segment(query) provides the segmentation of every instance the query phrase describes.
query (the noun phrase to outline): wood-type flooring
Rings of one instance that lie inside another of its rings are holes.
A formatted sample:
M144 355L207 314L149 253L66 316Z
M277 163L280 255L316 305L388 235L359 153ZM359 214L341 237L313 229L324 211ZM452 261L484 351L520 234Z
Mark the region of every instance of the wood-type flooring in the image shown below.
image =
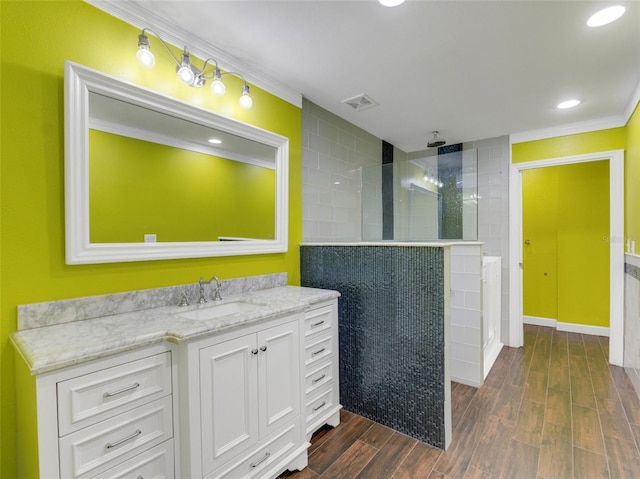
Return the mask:
M302 471L288 472L279 477L291 479L543 479L640 478L640 401L623 368L608 365L608 338L556 331L550 328L525 325L523 348L504 348L482 387L478 389L452 382L452 411L453 433L451 446L444 452L357 415L343 411L341 424L337 428L324 427L313 436L309 452L309 466Z

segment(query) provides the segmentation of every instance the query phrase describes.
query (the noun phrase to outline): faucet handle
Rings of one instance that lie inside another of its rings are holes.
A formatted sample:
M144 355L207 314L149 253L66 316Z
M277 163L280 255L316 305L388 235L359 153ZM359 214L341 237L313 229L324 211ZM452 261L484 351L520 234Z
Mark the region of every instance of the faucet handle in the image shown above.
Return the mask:
M185 292L184 291L181 295L179 304L177 304L181 307L185 307L190 305L189 304L187 296Z
M205 282L203 277L200 277L199 282L199 296L198 303L201 304L205 304L207 301L204 295L204 290Z
M220 292L221 284L220 280L215 276L209 281L215 281L214 291L213 300L216 301L221 301L222 299Z

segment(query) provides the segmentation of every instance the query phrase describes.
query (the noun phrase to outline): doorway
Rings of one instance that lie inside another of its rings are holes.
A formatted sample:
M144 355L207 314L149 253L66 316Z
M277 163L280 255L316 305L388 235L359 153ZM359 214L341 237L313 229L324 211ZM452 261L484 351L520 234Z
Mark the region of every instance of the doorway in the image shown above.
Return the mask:
M608 242L609 246L609 295L610 299L609 312L609 323L610 363L621 366L623 361L623 322L624 300L624 252L623 248L624 220L623 216L624 202L623 184L624 178L624 150L613 150L611 151L511 164L510 179L510 255L509 266L511 279L510 283L509 340L510 346L518 347L523 345L523 271L521 267L523 259L523 224L522 178L524 170L597 161L607 161L609 168L609 214L610 218Z

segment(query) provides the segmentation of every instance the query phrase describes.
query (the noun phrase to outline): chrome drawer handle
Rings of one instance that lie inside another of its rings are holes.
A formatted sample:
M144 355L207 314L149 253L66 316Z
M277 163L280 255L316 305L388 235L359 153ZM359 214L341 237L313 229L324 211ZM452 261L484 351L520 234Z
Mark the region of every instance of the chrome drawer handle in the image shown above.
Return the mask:
M255 468L265 461L270 457L270 453L268 452L266 452L265 456L258 461L254 463L251 463L250 466L251 468Z
M326 350L326 348L322 348L312 353L312 356L316 356L316 355L320 354Z
M265 345L264 345L260 347L260 349L263 353L264 352L267 350L267 346Z
M118 446L124 443L133 439L142 434L142 431L138 429L132 434L131 435L124 438L113 443L108 443L105 445L106 449L110 449Z
M140 475L135 479L143 479L145 478L141 475Z
M140 384L136 382L131 386L112 392L105 392L103 397L107 398L122 394L123 393L136 389L141 386L140 385Z
M321 325L325 323L325 321L323 320L320 321L313 324L312 323L312 327L316 327Z
M322 408L326 405L326 401L323 401L320 405L314 408L313 407L313 412L315 412Z
M251 350L251 354L253 355L257 355L258 354L258 350L259 349L255 348Z
M317 383L323 380L326 376L326 374L322 374L321 376L313 380L312 381L313 384Z

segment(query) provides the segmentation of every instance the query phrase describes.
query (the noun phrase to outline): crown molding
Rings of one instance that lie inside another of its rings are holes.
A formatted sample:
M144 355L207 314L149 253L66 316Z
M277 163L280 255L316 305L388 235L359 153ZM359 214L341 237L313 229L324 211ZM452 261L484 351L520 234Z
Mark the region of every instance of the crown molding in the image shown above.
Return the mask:
M625 125L629 121L637 106L640 101L640 81L639 81L624 114L625 118Z
M294 90L221 49L166 21L151 11L147 10L128 0L113 1L103 0L86 0L84 1L109 14L141 29L146 27L150 28L162 36L165 41L174 45L189 45L190 53L203 59L212 56L217 60L220 68L226 71L236 71L241 72L248 82L300 108L302 107L302 94Z
M621 127L625 126L626 122L624 114L568 124L542 129L510 134L510 143L513 144L564 136Z

